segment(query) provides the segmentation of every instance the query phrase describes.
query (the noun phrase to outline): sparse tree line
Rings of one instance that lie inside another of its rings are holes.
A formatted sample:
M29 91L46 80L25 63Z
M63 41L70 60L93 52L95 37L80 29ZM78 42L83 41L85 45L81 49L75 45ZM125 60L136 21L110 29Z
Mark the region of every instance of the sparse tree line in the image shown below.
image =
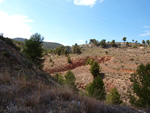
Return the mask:
M81 54L82 52L81 51L81 47L80 49L79 45L76 44L72 46L72 48L68 46L62 46L57 48L53 50L48 50L48 53L50 53L58 55L67 55L71 53L76 54Z
M89 44L95 45L95 46L99 47L99 46L103 48L116 47L120 47L121 45L122 44L118 43L114 40L110 41L112 42L107 42L105 41L107 40L103 39L100 41L99 41L95 39L90 39ZM128 42L126 37L123 37L122 41L126 44L127 47L131 47L133 43L134 44L135 44L136 47L138 43L138 41L136 41L132 40L132 42ZM145 44L149 45L150 44L150 40L145 40L147 41L143 40L142 39L142 44L146 45ZM143 45L140 45L140 42L139 45L141 46ZM87 45L87 40L86 43ZM135 46L134 48L136 48Z
M94 45L98 47L99 46L103 48L114 47L118 47L119 46L115 41L115 40L110 41L112 42L106 42L106 40L104 39L100 41L99 41L95 39L90 39L89 44L90 44Z

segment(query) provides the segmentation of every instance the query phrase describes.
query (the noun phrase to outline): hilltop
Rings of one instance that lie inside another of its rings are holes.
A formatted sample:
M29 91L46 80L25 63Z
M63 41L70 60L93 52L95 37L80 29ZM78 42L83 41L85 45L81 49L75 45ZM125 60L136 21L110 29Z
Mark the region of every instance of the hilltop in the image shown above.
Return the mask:
M44 42L43 45L43 47L45 50L54 49L58 47L64 46L63 45L58 43L52 42ZM24 38L14 38L13 40L21 42L25 42L26 39Z

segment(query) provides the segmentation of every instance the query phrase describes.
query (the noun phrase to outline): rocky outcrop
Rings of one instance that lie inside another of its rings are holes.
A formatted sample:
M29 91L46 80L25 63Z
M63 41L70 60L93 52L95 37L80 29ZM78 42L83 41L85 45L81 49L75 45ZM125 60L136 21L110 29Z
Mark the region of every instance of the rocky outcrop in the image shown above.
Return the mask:
M61 72L73 69L81 66L85 65L87 60L89 59L87 58L90 58L98 62L99 63L103 63L108 61L112 58L110 57L97 57L87 56L89 57L80 58L73 61L71 62L73 63L69 64L68 63L64 65L59 66L54 68L48 68L44 70L50 74L57 72Z

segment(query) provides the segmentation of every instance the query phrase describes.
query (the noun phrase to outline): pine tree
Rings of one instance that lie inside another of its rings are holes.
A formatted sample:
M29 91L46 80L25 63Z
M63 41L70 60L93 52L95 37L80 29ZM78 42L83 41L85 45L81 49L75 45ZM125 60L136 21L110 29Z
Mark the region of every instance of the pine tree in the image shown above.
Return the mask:
M137 68L136 73L132 74L130 79L131 81L132 83L133 81L133 91L136 95L136 96L130 95L130 100L131 104L134 104L132 105L143 107L150 106L150 64L144 65L142 64ZM136 98L137 95L138 98Z
M106 95L105 88L102 78L100 76L96 76L98 77L95 77L93 83L89 84L86 88L86 92L87 91L89 96L97 99L104 100Z
M122 40L125 42L127 38L125 37L124 36Z
M67 85L71 87L75 87L75 83L76 77L75 79L74 73L69 70L66 74L65 77L66 81L65 79L66 86Z
M148 46L150 43L150 41L148 40L146 42Z
M145 40L142 40L142 43L145 44Z
M62 75L60 74L56 74L54 78L54 80L61 84L64 84L64 79Z
M44 38L39 34L37 33L33 35L32 35L30 39L25 41L25 46L24 51L32 60L34 62L37 64L41 64L39 63L43 60L40 59L43 57L43 50L42 45L43 47L43 42Z
M91 66L90 71L94 78L99 75L100 75L99 70L100 72L100 67L98 63L95 61L94 61Z

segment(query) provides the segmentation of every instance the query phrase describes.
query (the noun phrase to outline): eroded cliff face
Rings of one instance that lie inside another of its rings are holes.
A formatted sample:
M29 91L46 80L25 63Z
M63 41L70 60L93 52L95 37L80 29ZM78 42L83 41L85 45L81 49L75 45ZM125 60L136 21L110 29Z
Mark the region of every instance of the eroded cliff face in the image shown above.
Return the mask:
M65 71L74 69L78 67L84 66L85 65L87 60L89 59L87 58L90 58L98 62L99 63L103 63L108 61L111 60L111 57L97 57L89 56L91 57L87 56L89 57L80 58L75 60L73 60L71 64L67 63L63 65L58 66L53 68L54 67L45 68L44 70L50 74L57 72L57 73Z

